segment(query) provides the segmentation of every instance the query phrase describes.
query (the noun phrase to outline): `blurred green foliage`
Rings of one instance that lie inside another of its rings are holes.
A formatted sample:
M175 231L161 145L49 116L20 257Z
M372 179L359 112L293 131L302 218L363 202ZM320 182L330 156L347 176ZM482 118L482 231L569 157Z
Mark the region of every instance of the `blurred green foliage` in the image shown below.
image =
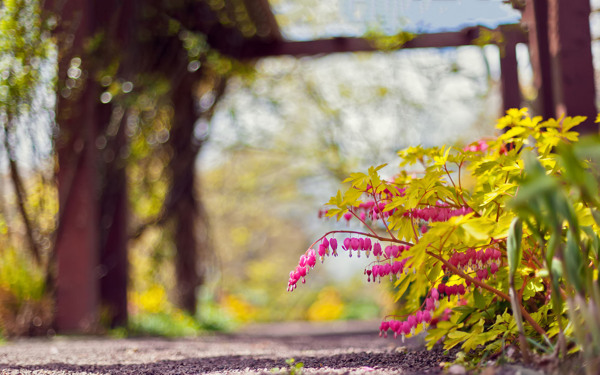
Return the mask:
M556 160L539 160L530 154L525 160L525 174L519 190L512 204L524 222L524 226L530 236L529 242L540 248L544 259L544 275L552 280L551 286L552 311L557 323L553 335L559 334L555 352L564 357L568 349L572 352L581 350L584 361L582 366L587 374L597 374L600 368L600 284L598 276L600 261L600 240L598 228L600 224L600 196L597 189L600 179L600 138L590 135L573 144L561 143L556 145Z
M50 259L52 235L55 225L54 216L57 211L55 190L50 176L52 172L49 168L49 141L39 141L51 127L50 113L51 101L45 96L49 94L48 85L52 80L53 68L48 62L54 52L44 21L41 17L40 3L36 0L10 0L2 2L0 9L0 124L1 128L0 165L2 176L0 183L0 331L6 336L45 334L51 323L52 315L52 304L46 293L46 272Z

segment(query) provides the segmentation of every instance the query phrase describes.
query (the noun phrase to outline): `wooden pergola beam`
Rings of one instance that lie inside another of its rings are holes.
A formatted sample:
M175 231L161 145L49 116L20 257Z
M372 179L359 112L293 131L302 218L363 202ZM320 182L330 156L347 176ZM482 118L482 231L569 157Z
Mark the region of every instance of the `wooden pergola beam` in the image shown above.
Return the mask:
M351 37L340 37L338 38L313 40L309 41L279 41L268 43L249 41L245 44L243 49L237 57L243 59L252 59L273 56L311 56L323 54L357 52L374 52L379 50L370 39ZM402 45L401 49L412 48L436 48L455 47L479 44L482 27L469 27L457 32L449 32L418 34L411 40ZM525 32L521 30L519 26L515 25L522 32L514 32L513 39L515 43L527 43L527 37ZM496 42L493 40L488 40L489 45ZM507 26L501 26L498 31ZM492 32L496 30L485 29Z

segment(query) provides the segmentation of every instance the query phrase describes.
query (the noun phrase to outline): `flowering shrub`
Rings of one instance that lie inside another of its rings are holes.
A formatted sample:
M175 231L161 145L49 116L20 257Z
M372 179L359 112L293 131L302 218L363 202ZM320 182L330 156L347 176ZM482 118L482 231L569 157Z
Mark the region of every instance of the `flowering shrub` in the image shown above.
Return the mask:
M410 171L402 168L392 180L383 180L378 172L383 166L369 168L368 173L354 173L344 181L350 187L331 198L323 215L341 220L360 222L364 230L335 230L322 236L301 256L297 268L290 273L288 291L294 290L299 282L304 282L318 262L345 252L351 257L372 257L373 261L364 270L367 281L376 282L389 279L393 283L400 310L384 319L380 327L381 336L407 337L425 331L429 349L441 339L446 350L460 344L466 352L475 349L497 352L510 342L520 346L527 360L528 339L539 351L553 352L556 343L572 336L573 325L567 323L567 310L561 298L568 297L573 289L562 273L552 272L554 255L547 252L549 237L555 238L550 246L559 247L570 223L562 217L547 225L539 217L527 212L527 201L535 202L534 188L519 192L520 184L555 188L560 183L532 182L531 166L526 172L524 159L537 160L542 176L570 174L555 149L578 140L578 134L571 129L583 121L585 117L569 117L544 121L539 117L529 118L526 109L511 109L496 125L505 131L494 139L478 141L463 148L447 147L413 147L400 151L401 167L411 166ZM590 229L588 233L598 233L598 226L586 201L575 199L569 217ZM597 281L597 251L578 252L579 267L596 267L596 272L586 273L588 282ZM578 238L588 238L587 232L581 235L577 229ZM583 302L590 295L582 293Z

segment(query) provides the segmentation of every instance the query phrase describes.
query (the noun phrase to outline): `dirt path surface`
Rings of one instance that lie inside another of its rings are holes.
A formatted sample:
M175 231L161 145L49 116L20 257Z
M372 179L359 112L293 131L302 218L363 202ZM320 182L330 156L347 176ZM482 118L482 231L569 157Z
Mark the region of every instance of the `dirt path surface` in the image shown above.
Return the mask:
M253 374L271 373L272 369L286 367L286 360L291 358L304 363L303 373L334 374L407 374L440 373L439 362L450 359L439 352L424 352L418 340L409 340L403 345L400 340L378 338L376 322L337 322L333 323L293 323L250 326L236 334L206 336L173 340L156 338L125 339L56 337L52 339L35 339L14 341L0 347L0 374L189 374L225 374L230 373Z
M377 322L338 322L326 324L289 323L252 326L233 335L217 335L172 340L159 338L125 339L56 337L51 339L19 340L0 346L0 374L158 374L267 374L275 372L275 368L286 368L286 359L293 358L304 363L303 374L429 374L442 373L438 363L452 359L440 351L425 351L421 341L417 339L407 340L403 345L401 340L379 338L376 330Z

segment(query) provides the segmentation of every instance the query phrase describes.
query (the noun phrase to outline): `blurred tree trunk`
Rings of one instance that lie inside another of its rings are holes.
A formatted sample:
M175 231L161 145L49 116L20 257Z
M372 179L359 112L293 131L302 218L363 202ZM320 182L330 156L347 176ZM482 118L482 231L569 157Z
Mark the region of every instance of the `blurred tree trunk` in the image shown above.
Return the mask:
M106 324L112 328L120 326L126 326L128 317L127 308L128 260L127 254L128 230L128 203L126 169L126 160L122 151L127 145L127 139L125 133L125 120L113 118L106 133L105 137L110 138L102 154L105 163L104 168L102 193L100 199L100 255L99 263L100 299L103 318ZM110 133L112 121L118 121L119 125L115 135Z
M214 78L214 72L201 68L193 72L187 72L188 58L179 41L171 44L178 55L176 66L171 75L171 87L174 116L169 140L172 156L169 166L172 176L171 186L165 203L167 220L172 226L175 247L176 297L176 306L194 315L198 306L198 289L204 283L208 257L212 252L209 230L208 216L204 208L201 198L197 196L197 176L196 159L208 137L198 137L195 131L198 121L209 122L216 104L224 92L226 80L221 77ZM214 101L205 109L198 104L203 93L201 87L208 87L208 95L214 95Z
M50 269L50 279L56 279L56 329L61 332L87 332L96 330L102 314L103 322L112 327L127 324L127 199L125 163L120 151L127 143L121 120L115 114L116 106L113 101L100 101L103 89L98 81L103 74L109 74L111 64L122 64L120 51L126 50L134 18L131 13L134 1L125 2L110 0L101 3L71 0L49 2L46 8L60 16L59 27L55 32L59 46L59 60L57 118L59 131L56 140L58 159L59 214L54 248L57 270Z
M100 300L104 322L111 328L127 325L128 318L127 301L128 269L128 195L126 170L128 139L126 134L127 108L113 100L108 110L109 117L105 119L101 144L106 142L102 150L100 165L103 165L103 177L102 193L100 197L100 223L101 227L100 250ZM110 33L110 49L116 49L119 67L118 72L119 78L130 79L135 76L138 66L135 52L138 47L134 35L138 24L138 1L128 0L115 6L113 17L116 21L113 27L108 28ZM121 51L129 52L121 55Z
M99 115L96 111L101 88L91 77L93 68L91 60L84 57L84 45L98 29L93 2L68 1L59 11L61 16L60 28L56 30L59 42L59 61L57 107L58 136L55 140L58 158L59 217L54 250L57 259L55 327L60 332L87 332L94 329L98 319L98 281L96 275L99 236L97 194L99 179L97 168L98 151L95 145L98 129Z
M170 142L173 154L170 164L170 170L172 174L172 183L169 197L172 201L172 210L170 214L174 232L174 243L176 248L175 265L177 288L176 294L178 307L193 314L195 312L197 303L196 294L197 288L203 283L203 276L201 270L201 255L208 244L202 243L196 235L197 219L199 215L198 200L195 195L195 160L197 155L190 141L194 135L194 125L196 121L195 98L193 94L193 80L184 78L179 85L173 87L173 95L174 117L170 137Z

